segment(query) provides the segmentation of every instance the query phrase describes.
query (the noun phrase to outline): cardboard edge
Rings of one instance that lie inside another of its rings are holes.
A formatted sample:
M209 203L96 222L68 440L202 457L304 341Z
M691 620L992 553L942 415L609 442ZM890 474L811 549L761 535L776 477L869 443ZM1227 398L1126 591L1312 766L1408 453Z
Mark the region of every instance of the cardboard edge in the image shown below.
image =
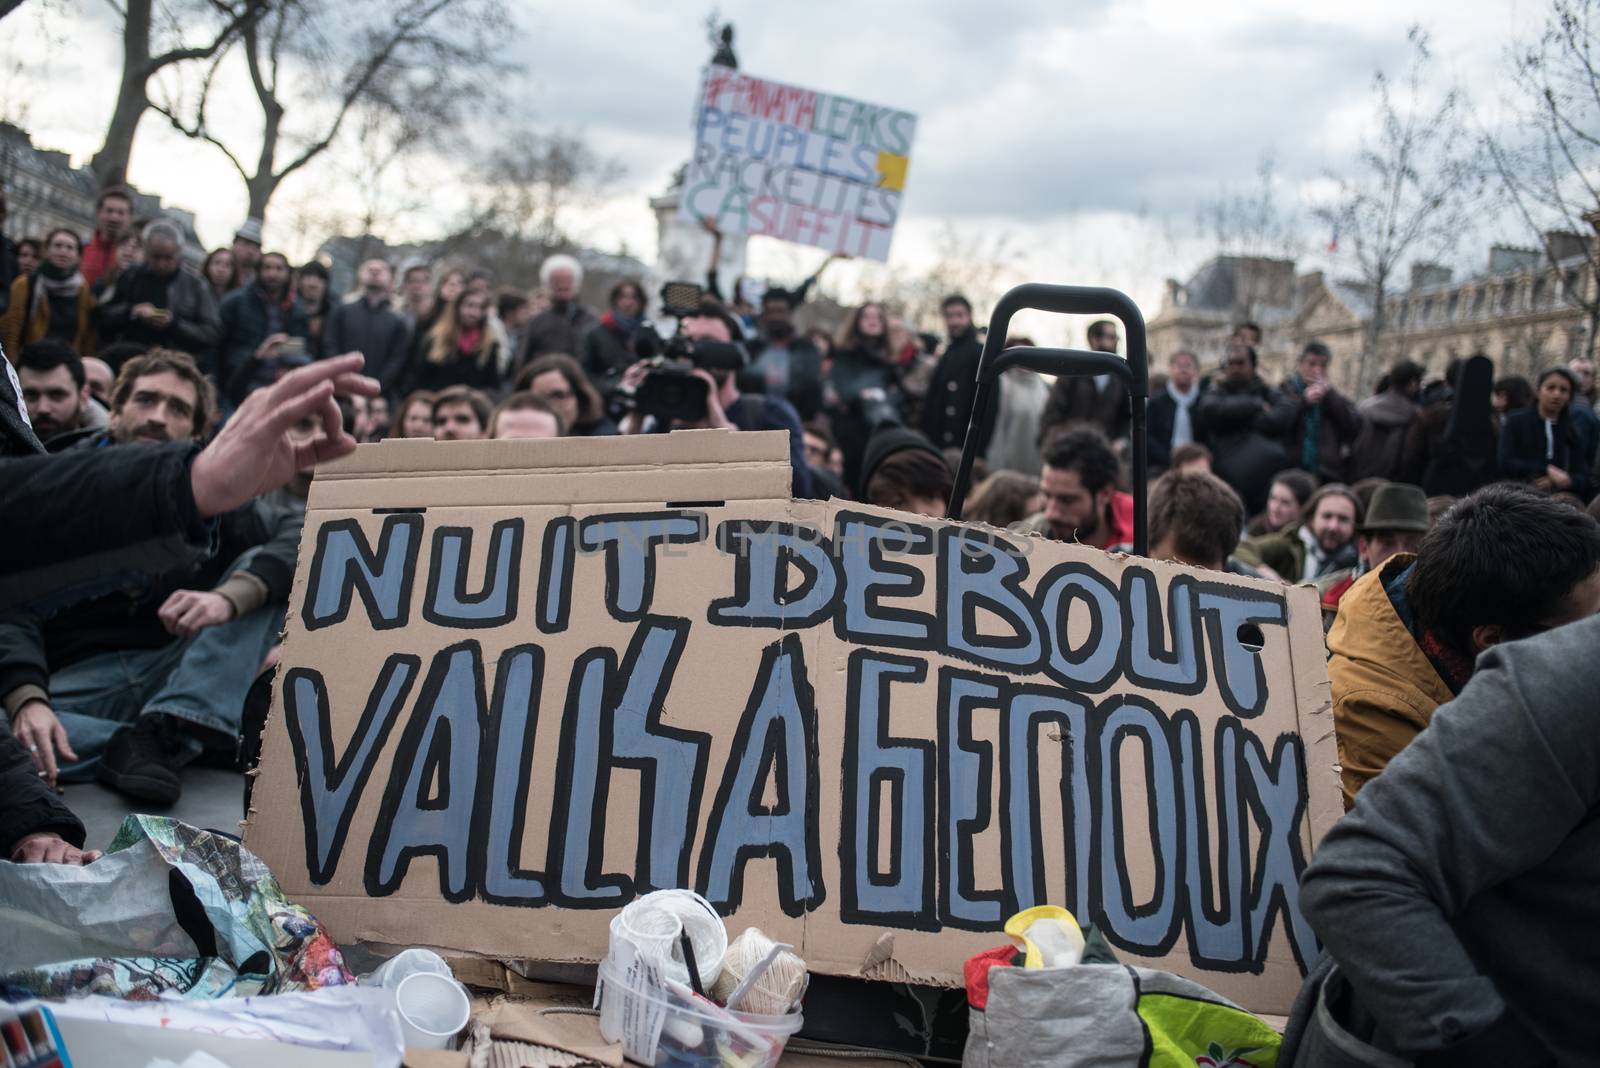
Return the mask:
M1308 861L1321 839L1343 815L1330 683L1325 656L1291 663L1291 676L1295 700L1297 728L1305 744L1307 784L1306 855ZM1284 595L1289 608L1288 616L1290 648L1325 648L1320 601L1314 586L1303 584L1287 588ZM1316 761L1322 751L1333 757L1330 763L1321 766ZM1315 781L1325 779L1327 784L1323 790L1315 789Z

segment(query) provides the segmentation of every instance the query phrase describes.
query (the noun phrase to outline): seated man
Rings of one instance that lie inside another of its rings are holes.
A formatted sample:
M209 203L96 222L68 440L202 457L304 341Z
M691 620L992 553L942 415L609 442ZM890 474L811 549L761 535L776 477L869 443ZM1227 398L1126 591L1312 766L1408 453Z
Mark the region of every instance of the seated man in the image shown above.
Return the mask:
M84 362L70 345L56 339L44 339L24 345L18 361L17 372L29 419L37 436L53 452L69 444L80 432L102 427L107 423L105 414L91 396Z
M1304 511L1305 521L1275 533L1245 539L1239 547L1238 555L1246 564L1263 569L1290 584L1314 580L1324 575L1352 567L1357 561L1356 530L1362 519L1362 505L1354 490L1341 484L1329 484L1313 494Z
M491 421L490 437L496 439L550 439L562 437L565 429L560 417L549 404L529 392L518 392L511 395L496 408Z
M1592 1065L1600 1038L1600 981L1594 933L1600 922L1600 707L1594 696L1600 689L1600 619L1591 619L1487 651L1463 692L1435 713L1432 725L1360 794L1352 811L1326 834L1301 882L1299 905L1339 971L1324 980L1316 1010L1327 1042L1339 1041L1340 1053L1330 1060L1299 1058L1295 1063L1459 1065ZM1482 568L1501 561L1492 553L1458 560ZM1532 524L1516 545L1526 549L1542 532ZM1459 520L1452 512L1435 532ZM1577 523L1559 536L1567 544ZM1517 560L1512 570L1539 564Z
M466 440L481 440L488 437L493 409L488 399L482 392L466 386L454 386L439 392L432 405L433 437L441 441Z
M1531 490L1511 484L1492 484L1460 502L1423 538L1417 555L1398 554L1356 581L1343 598L1328 637L1334 720L1347 810L1358 792L1427 726L1436 708L1459 694L1473 673L1475 659L1490 646L1535 634L1594 614L1600 607L1600 524L1583 512Z
M1317 581L1326 623L1331 623L1341 599L1359 577L1400 553L1415 553L1422 537L1431 525L1427 500L1420 487L1399 483L1387 483L1376 490L1359 529L1358 546L1359 559L1356 566L1322 576Z
M1019 526L1019 532L1041 534L1056 540L1073 541L1099 548L1109 548L1133 540L1133 497L1117 488L1119 464L1106 438L1093 428L1080 428L1060 433L1044 447L1041 492L1045 499L1045 509Z
M218 517L213 554L198 563L116 584L110 592L51 608L40 605L15 612L0 622L0 701L11 718L12 733L29 749L47 783L90 776L128 795L154 803L172 803L181 795L178 770L206 749L235 752L244 696L280 628L281 612L270 607L285 602L297 554L299 518L252 502ZM201 439L216 412L212 387L187 354L157 350L127 362L115 386L108 435L84 447L138 448L143 443ZM107 501L104 515L83 517L84 522L117 522L116 503Z
M1158 479L1149 489L1149 529L1150 557L1218 571L1230 570L1229 559L1238 544L1244 521L1244 505L1237 492L1212 474L1172 469Z

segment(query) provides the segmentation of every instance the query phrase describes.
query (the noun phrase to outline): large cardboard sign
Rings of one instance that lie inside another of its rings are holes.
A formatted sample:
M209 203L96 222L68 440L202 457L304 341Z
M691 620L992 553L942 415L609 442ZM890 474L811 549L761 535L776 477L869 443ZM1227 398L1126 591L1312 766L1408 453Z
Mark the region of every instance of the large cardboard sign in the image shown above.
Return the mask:
M877 261L886 261L905 186L916 119L912 113L757 78L729 68L712 65L704 71L695 113L695 145L680 202L680 216L695 222L707 217L716 219L725 232L764 235Z
M372 445L319 473L311 495L276 694L246 841L341 940L432 945L508 958L595 962L605 954L609 917L634 896L656 888L693 886L718 906L735 931L752 924L797 947L816 972L959 985L964 958L997 944L1004 919L1031 904L1058 903L1101 929L1123 957L1188 975L1258 1011L1284 1012L1317 948L1297 908L1297 876L1340 807L1318 606L1314 593L847 503L792 502L783 435L705 431L639 438Z

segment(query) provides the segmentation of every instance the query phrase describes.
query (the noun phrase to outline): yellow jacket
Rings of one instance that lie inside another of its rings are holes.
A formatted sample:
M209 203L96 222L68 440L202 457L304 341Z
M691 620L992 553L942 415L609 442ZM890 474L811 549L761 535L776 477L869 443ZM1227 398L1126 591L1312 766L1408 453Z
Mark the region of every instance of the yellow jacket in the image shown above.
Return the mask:
M29 291L29 275L19 275L12 284L9 305L5 313L0 316L0 344L13 365L19 360L22 346L46 336L49 325L49 309L46 302L42 301L32 315L27 314ZM94 356L97 349L97 338L92 315L96 300L86 283L79 292L79 306L77 330L70 342L81 358Z
M1356 581L1343 597L1327 639L1337 746L1346 811L1352 806L1357 791L1386 767L1389 761L1427 726L1435 709L1454 696L1397 613L1383 583L1408 568L1416 557L1401 553Z

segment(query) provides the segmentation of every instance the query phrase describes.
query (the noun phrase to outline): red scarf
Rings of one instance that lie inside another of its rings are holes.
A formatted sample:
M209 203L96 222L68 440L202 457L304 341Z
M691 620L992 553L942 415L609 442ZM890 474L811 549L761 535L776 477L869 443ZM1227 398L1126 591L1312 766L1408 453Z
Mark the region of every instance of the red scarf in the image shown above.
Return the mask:
M458 337L458 348L461 354L472 357L478 353L482 345L484 337L484 327L466 328L462 329Z

